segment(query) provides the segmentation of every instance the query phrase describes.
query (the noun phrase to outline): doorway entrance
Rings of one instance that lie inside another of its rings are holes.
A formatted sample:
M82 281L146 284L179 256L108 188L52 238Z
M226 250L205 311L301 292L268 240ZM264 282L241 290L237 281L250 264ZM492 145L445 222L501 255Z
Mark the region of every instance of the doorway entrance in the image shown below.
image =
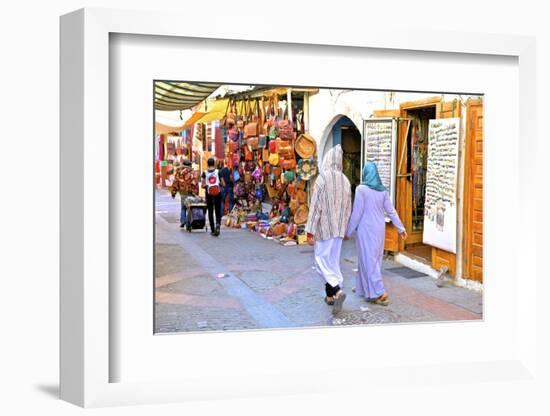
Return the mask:
M358 129L353 125L349 126L341 126L341 132L343 155L343 171L350 182L351 186L352 196L354 196L356 187L361 183L361 135Z
M341 115L336 117L330 131L330 135L332 136L332 140L327 142L327 145L331 146L341 145L343 152L343 172L350 182L352 194L352 198L354 198L356 187L361 183L361 143L362 137L360 132L355 124L351 119L344 115Z
M404 175L407 181L405 199L405 204L406 213L405 218L406 226L409 236L405 243L405 251L417 258L430 264L432 263L432 247L423 243L424 216L428 154L428 131L430 119L435 119L437 114L435 105L405 110L405 117L410 121L406 139L403 144L407 148L399 150L399 154L405 153L406 166Z

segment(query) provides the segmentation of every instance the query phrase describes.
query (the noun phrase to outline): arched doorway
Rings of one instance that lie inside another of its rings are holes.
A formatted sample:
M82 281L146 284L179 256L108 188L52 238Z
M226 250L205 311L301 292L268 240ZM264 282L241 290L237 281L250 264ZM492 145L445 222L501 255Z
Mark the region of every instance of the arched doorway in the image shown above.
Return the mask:
M362 137L360 131L352 120L346 116L342 115L336 118L325 143L324 155L329 148L330 148L340 143L344 153L343 162L343 171L350 182L353 196L355 193L355 188L360 184L361 178L361 143Z

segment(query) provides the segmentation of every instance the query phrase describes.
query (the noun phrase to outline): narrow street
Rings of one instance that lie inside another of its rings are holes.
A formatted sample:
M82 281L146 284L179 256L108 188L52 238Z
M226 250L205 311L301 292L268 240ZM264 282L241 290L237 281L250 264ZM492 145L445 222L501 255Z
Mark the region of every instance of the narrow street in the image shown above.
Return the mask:
M172 199L166 191L156 191L155 299L155 331L159 333L270 328L307 327L335 325L370 324L466 320L482 319L482 294L454 286L438 288L433 278L419 274L392 261L385 261L383 268L384 281L391 302L387 307L370 304L351 291L355 284L356 255L355 241L344 241L341 264L345 279L343 286L347 296L342 312L336 317L332 317L331 308L324 303L324 282L313 268L313 247L305 245L285 247L248 230L222 227L221 234L217 239L201 229L189 233L179 227L180 197Z

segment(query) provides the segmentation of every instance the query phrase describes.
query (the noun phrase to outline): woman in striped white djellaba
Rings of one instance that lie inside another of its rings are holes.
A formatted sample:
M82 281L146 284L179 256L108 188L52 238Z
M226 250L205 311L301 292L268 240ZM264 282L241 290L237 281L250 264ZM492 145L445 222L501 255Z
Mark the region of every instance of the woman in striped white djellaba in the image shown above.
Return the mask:
M315 245L314 252L314 258L316 269L325 278L326 304L333 305L333 314L337 314L341 311L346 295L340 288L343 278L340 266L340 257L342 245L351 212L351 189L349 181L342 171L343 152L341 146L337 145L328 151L323 160L319 175L316 180L312 194L306 231L308 235L308 241L310 245Z

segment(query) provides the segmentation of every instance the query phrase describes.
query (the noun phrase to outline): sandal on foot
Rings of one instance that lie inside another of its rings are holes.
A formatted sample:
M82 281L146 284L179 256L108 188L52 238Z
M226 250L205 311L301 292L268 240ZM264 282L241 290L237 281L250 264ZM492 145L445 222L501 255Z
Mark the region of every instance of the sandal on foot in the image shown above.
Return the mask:
M345 301L346 295L343 291L339 291L336 295L335 298L333 311L333 315L337 315L342 309L343 302Z
M375 304L384 306L388 306L389 302L389 298L387 294L385 294L375 299L374 302Z
M324 299L325 303L330 306L333 306L334 304L334 299L335 298L331 297L326 296Z

